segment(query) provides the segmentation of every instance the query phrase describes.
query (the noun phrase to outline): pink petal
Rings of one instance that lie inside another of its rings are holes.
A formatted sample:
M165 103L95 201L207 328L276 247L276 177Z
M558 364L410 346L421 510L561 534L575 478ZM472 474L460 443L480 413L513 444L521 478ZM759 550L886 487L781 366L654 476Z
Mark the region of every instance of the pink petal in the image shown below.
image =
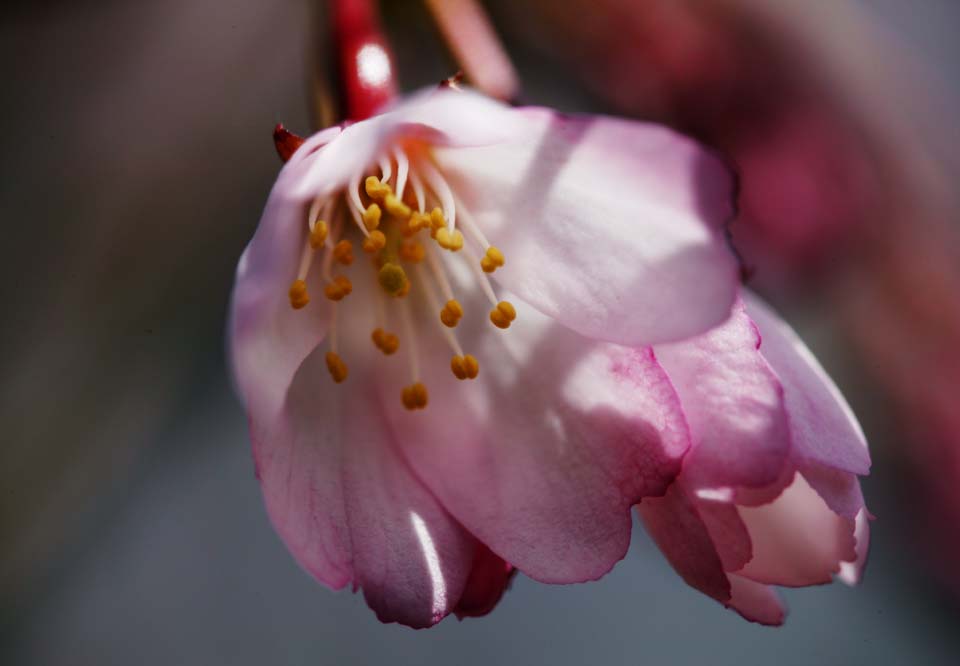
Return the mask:
M871 518L865 508L860 510L856 518L855 536L856 542L856 560L852 562L842 562L838 578L846 584L852 586L858 584L861 580L867 564L869 550L870 534L869 522Z
M503 250L507 264L495 274L502 284L538 309L588 337L634 346L682 339L705 331L727 319L737 288L737 265L723 238L723 226L732 214L732 176L719 160L696 143L661 126L603 117L564 117L543 109L523 110L528 129L511 140L479 148L435 151L436 159L491 242Z
M860 475L868 474L870 459L863 433L851 410L837 388L807 348L792 330L755 295L744 293L747 312L757 325L763 338L761 352L776 372L784 387L786 406L790 421L794 459L800 467L807 463L819 463L840 470Z
M791 486L772 504L756 507L740 507L740 515L749 532L753 549L753 559L738 573L757 582L786 586L804 586L831 582L833 574L839 573L841 562L856 560L854 532L854 521L834 514L801 474L797 474Z
M393 388L384 397L405 455L418 474L456 519L501 557L529 576L542 582L567 583L595 579L606 573L626 553L630 532L630 507L642 497L662 494L677 473L689 440L675 392L651 353L587 341L514 299L520 316L508 332L498 332L488 325L474 328L475 338L463 337L463 345L482 361L478 379L458 383L450 373L448 353L429 354L422 373L431 395L427 411L411 413L401 408ZM424 338L422 349L443 350L441 341Z
M505 105L473 92L431 89L403 98L396 106L378 115L345 127L336 141L307 157L296 170L300 177L298 192L305 195L324 196L340 189L359 173L373 164L381 154L399 139L420 139L432 145L454 147L481 146L509 139L526 130L526 125L519 113Z
M454 610L458 618L483 616L491 612L501 599L516 572L514 568L492 552L484 544L477 542L470 574L463 592Z
M761 584L735 574L729 576L732 594L728 606L738 612L741 616L750 621L769 626L779 626L783 624L787 613L785 605L774 588L770 586Z
M647 531L675 570L687 584L722 603L727 604L731 597L731 586L710 534L698 510L697 503L684 489L682 483L674 483L663 497L645 499L636 507Z
M656 346L656 355L678 391L691 432L693 446L684 464L684 478L688 488L713 488L739 486L762 487L775 482L785 465L790 449L790 435L780 382L759 351L760 337L741 304L737 304L728 322L708 333L684 342Z
M323 297L318 270L308 278L308 290L314 300L301 310L293 311L288 298L288 290L295 277L306 238L306 221L308 198L294 196L297 180L296 173L306 156L338 135L339 127L314 135L297 150L281 171L268 200L258 229L239 260L230 308L229 345L235 381L248 409L255 407L261 420L270 420L280 411L286 391L298 367L325 335L329 309Z
M742 568L753 556L750 538L746 527L741 520L737 507L729 503L699 499L696 503L697 510L707 530L726 571L736 571Z
M367 601L382 621L394 621L418 628L435 624L454 608L467 582L476 541L452 518L414 476L400 456L377 408L372 381L353 369L347 382L332 391L320 351L307 358L292 384L281 418L272 425L251 421L255 459L269 515L278 532L298 562L318 580L336 589L351 581L363 590Z

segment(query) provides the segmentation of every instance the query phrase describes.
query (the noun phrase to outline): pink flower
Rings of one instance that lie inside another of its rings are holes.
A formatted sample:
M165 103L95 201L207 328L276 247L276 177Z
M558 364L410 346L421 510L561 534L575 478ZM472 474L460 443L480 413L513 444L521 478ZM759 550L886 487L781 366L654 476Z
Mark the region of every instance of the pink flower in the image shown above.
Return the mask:
M256 467L271 520L297 561L318 580L333 588L359 587L380 619L423 628L454 612L465 615L489 612L502 593L513 567L541 582L568 583L599 578L624 556L630 538L630 508L643 498L664 495L691 443L680 400L648 345L697 335L726 320L737 291L737 266L720 233L731 212L731 179L723 164L693 142L663 127L602 117L564 117L543 109L512 109L475 94L445 90L418 95L367 121L321 131L297 149L278 177L256 234L239 262L231 312L231 355L236 381L248 413Z
M868 473L870 461L862 431L839 392L797 336L757 299L747 294L747 304L736 307L728 323L694 340L656 347L657 357L676 387L691 431L692 445L678 479L663 498L647 498L637 507L646 527L679 574L691 585L757 623L781 625L786 612L771 584L792 587L829 583L834 575L850 585L858 582L865 561L869 537L868 518L857 476Z

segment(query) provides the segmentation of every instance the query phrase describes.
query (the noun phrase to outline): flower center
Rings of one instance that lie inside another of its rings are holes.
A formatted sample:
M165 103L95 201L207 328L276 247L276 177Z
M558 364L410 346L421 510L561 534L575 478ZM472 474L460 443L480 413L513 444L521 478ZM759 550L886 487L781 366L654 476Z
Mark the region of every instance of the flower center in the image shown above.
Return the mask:
M447 261L465 261L490 304L489 322L505 330L517 316L512 303L498 300L487 275L504 265L504 254L487 240L428 153L421 146L395 147L379 159L377 173L360 174L342 191L324 199L314 199L307 217L307 236L296 278L289 289L290 306L298 310L310 304L306 278L317 263L325 284L324 294L332 306L326 361L331 376L337 384L347 380L348 368L338 351L337 323L340 304L353 290L352 282L344 273L354 262L354 240L359 240L377 280L376 302L372 304L378 324L369 335L375 348L389 357L402 345L407 349L411 383L401 389L401 402L408 410L423 409L428 403L428 391L421 379L417 332L408 297L414 289L435 314L434 322L451 350L450 371L459 381L477 378L480 362L463 350L454 331L466 314L455 294L447 274ZM385 301L390 298L398 300L401 333L390 331ZM333 274L334 263L340 270Z

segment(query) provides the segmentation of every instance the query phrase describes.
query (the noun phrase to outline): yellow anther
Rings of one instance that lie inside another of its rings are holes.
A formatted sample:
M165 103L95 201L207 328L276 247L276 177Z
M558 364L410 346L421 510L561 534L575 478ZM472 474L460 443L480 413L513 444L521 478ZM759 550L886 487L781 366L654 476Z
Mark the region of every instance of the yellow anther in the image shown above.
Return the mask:
M335 301L339 301L352 292L352 284L347 277L341 275L335 277L332 282L325 287L325 294L328 299Z
M362 244L363 250L368 253L375 253L382 249L386 244L386 238L382 231L376 230L371 232L369 236L365 238Z
M385 331L381 328L375 328L370 336L377 348L388 356L397 350L400 345L400 338L393 334Z
M310 234L309 242L313 249L319 249L325 243L328 233L328 226L326 222L322 220L317 220Z
M406 297L409 293L411 288L411 282L408 280L406 280L403 286L400 290L396 295L397 298L402 298Z
M296 279L292 284L289 290L289 297L292 308L296 309L300 309L306 306L309 302L309 296L307 292L307 286L304 280Z
M342 383L347 377L348 373L348 369L346 365L337 353L331 351L326 353L326 364L331 376L336 383Z
M362 220L367 230L372 231L378 228L381 220L382 212L379 206L375 203L373 203L365 209L365 210L362 214Z
M372 200L381 201L387 196L392 194L392 189L389 184L384 183L378 178L374 176L370 176L365 179L364 187L367 194Z
M341 264L346 265L352 264L354 258L352 251L353 247L351 241L347 239L343 239L336 244L333 250L333 256L336 261Z
M413 212L410 217L403 231L405 236L410 236L425 228L430 227L430 217L418 212Z
M497 305L490 313L490 319L493 324L499 328L504 329L509 328L510 324L516 317L516 311L513 305L506 301L500 301Z
M469 379L473 379L477 377L479 370L479 364L476 358L469 354L462 356L456 355L451 358L451 369L454 375L460 380Z
M441 209L439 207L435 207L429 214L429 220L431 228L435 231L446 226L447 224Z
M409 410L424 409L428 402L428 393L424 384L419 381L409 386L403 388L401 395L403 406Z
M411 215L411 209L397 197L391 193L384 198L384 206L388 213L394 216L404 220L408 219Z
M462 234L459 230L455 230L451 233L445 226L436 231L435 236L437 242L442 248L456 252L463 248L464 243L464 239Z
M485 255L481 260L481 266L484 271L488 273L493 273L498 267L502 267L504 264L504 257L501 251L497 248L491 245L487 250Z
M397 335L387 332L380 328L376 328L372 333L371 337L376 347L382 351L386 355L391 355L397 351L399 344L399 339Z
M411 263L419 263L425 258L425 249L422 244L412 239L405 239L400 243L399 253L400 257L404 260Z
M378 281L381 287L389 294L393 296L399 296L409 281L403 268L397 264L392 262L385 262L378 272Z
M440 318L443 324L450 328L456 327L463 315L463 308L455 298L446 303L440 313Z

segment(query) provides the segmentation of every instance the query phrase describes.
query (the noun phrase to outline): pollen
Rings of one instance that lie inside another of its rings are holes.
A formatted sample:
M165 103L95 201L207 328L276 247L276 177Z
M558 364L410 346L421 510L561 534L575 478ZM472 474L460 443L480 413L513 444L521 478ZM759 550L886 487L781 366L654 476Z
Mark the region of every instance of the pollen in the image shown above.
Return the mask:
M457 355L453 356L451 360L451 369L454 375L460 380L473 379L477 377L479 370L479 364L476 358L469 354L461 356Z
M507 301L500 301L494 309L490 313L490 319L493 324L499 328L505 329L509 327L516 317L516 311L513 305Z
M343 239L336 244L333 250L333 258L339 263L343 265L351 265L354 259L352 251L353 247L351 241L347 239Z
M390 355L396 352L399 346L399 340L398 336L390 332L386 332L381 328L377 327L372 333L371 337L376 347L386 355Z
M335 383L342 383L347 377L348 373L348 369L346 365L338 354L332 351L328 351L325 358L328 370Z
M377 201L383 201L388 195L392 194L392 189L388 184L384 183L378 178L374 176L370 176L365 179L364 188L369 197Z
M397 264L392 262L386 262L380 269L378 275L378 281L380 285L389 295L395 296L406 295L401 293L405 287L409 290L409 281L403 268Z
M369 236L365 238L362 244L363 250L368 253L374 253L383 249L386 244L386 238L382 231L376 230L371 232Z
M382 214L379 204L373 203L365 209L362 215L362 220L367 230L372 232L379 227Z
M455 298L446 303L440 313L441 322L446 326L450 328L456 327L464 313L462 306Z
M328 226L326 222L322 220L317 220L310 234L309 242L311 247L315 250L323 246L326 240L328 233Z
M428 393L425 385L421 382L415 382L415 383L402 389L401 396L402 402L405 408L411 411L426 408L428 401Z
M408 219L412 213L411 209L397 197L391 193L384 198L384 207L389 214L401 219L404 220Z
M399 253L400 257L405 261L412 263L420 263L425 258L425 249L422 244L412 239L405 239L400 243Z
M405 236L411 236L422 229L430 227L430 217L418 212L413 212L411 215L403 232Z
M306 306L310 300L307 291L307 286L305 280L299 279L293 282L289 290L289 297L291 305L293 309L300 309Z
M325 294L327 298L333 301L339 301L352 292L352 283L347 277L340 275L334 278L325 288Z
M485 256L481 260L481 266L484 272L488 273L492 273L498 268L503 266L505 262L502 252L494 246L491 246L487 248Z
M447 226L446 220L440 208L434 207L430 213L429 218L429 222L431 229L431 236L435 238L439 230Z
M437 243L443 248L455 252L461 250L464 245L464 239L462 234L458 229L451 232L445 227L441 227L436 231L435 236Z

